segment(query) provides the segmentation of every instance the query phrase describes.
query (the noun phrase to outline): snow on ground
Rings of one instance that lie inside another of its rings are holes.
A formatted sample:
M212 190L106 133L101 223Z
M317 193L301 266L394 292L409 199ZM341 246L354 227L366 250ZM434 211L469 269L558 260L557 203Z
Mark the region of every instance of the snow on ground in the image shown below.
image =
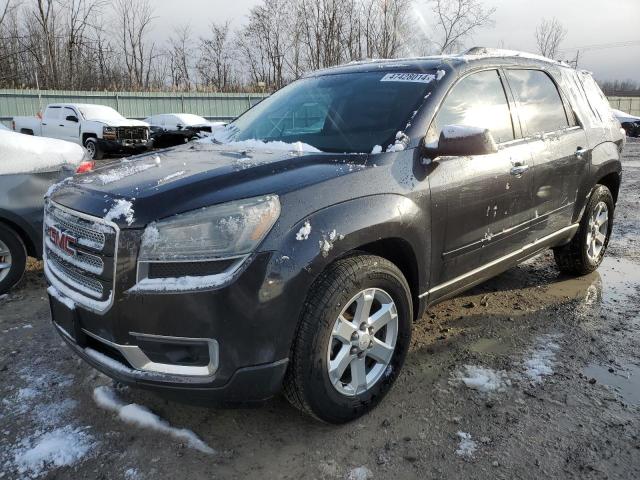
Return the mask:
M496 392L503 392L511 383L506 372L502 371L496 371L488 368L470 365L463 366L464 372L458 372L454 377L454 381L462 383L469 388L485 393Z
M86 151L80 146L73 143L55 139L26 135L7 130L0 130L0 175L59 170L64 164L77 166L82 160Z
M460 431L456 433L460 441L457 449L455 452L457 455L468 459L472 458L477 448L477 443L471 439L471 434Z
M175 428L145 407L137 404L127 404L118 397L116 393L112 388L105 386L94 388L93 396L95 401L98 406L107 410L117 413L118 417L125 422L135 425L142 428L147 428L164 433L166 433L178 440L186 442L190 447L207 454L212 454L216 452L200 439L196 434L189 430Z
M111 221L122 217L128 225L132 224L134 220L134 211L132 207L132 202L124 199L118 199L112 207L106 214L104 220Z
M308 239L312 229L311 225L309 221L305 221L304 225L302 226L296 234L296 240L299 241L303 241Z
M553 374L553 367L555 363L556 352L561 348L555 341L560 337L556 334L545 334L538 338L534 347L531 351L528 357L524 360L525 374L527 377L535 382L541 382L544 376L548 376Z
M95 444L91 435L87 433L87 427L74 427L67 425L45 433L35 438L29 437L23 439L20 445L15 449L13 462L19 473L33 478L41 476L49 472L53 468L73 465L80 461L91 451Z
M74 381L74 376L62 374L47 367L36 365L19 371L19 380L24 386L16 388L15 393L2 401L3 408L0 417L16 425L29 425L25 428L21 427L23 434L13 445L8 445L0 451L0 463L3 472L11 474L17 473L19 478L36 478L47 475L57 468L75 465L91 454L97 445L87 426L80 426L74 423L74 411L77 407L77 401L60 396Z
M347 480L368 480L373 478L373 474L370 469L364 466L360 466L353 469L349 472L347 476Z

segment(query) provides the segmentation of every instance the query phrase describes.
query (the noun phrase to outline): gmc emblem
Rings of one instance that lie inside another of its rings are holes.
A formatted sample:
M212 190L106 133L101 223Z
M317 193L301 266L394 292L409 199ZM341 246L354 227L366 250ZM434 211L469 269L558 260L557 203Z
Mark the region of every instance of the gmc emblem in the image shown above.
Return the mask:
M62 231L54 226L48 226L47 234L52 243L62 250L64 252L69 255L74 256L76 255L76 249L72 247L72 244L76 244L77 240L76 238Z

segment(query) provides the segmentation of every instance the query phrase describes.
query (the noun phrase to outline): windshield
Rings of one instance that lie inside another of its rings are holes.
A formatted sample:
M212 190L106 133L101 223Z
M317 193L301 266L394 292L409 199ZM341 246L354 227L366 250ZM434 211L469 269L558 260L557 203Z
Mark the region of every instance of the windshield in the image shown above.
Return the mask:
M83 116L87 120L122 120L124 117L111 107L94 105L85 105L83 106L79 106L78 108Z
M303 79L293 83L272 95L241 116L215 136L222 143L252 140L292 143L301 142L325 152L352 153L370 153L377 146L386 147L394 142L397 132L405 129L408 121L423 102L426 94L436 82L434 74L370 72L329 75Z

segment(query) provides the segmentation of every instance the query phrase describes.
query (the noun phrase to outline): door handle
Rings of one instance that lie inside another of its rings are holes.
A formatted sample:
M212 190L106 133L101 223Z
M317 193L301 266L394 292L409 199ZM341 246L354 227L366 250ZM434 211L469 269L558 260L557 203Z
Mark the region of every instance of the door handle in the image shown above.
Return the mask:
M45 126L48 124L46 123L41 123L41 125Z
M583 147L578 147L575 153L576 157L579 159L583 159L587 152L588 152L587 149L581 148Z
M529 166L524 164L515 164L510 170L510 174L516 176L520 176L526 172L529 168Z
M65 125L60 124L59 127L64 127Z

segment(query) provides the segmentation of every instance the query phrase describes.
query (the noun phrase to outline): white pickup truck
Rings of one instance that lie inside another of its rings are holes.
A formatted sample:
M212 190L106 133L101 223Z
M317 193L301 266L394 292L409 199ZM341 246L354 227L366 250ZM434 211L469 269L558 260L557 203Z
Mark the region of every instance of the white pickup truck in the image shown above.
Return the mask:
M144 122L125 118L112 108L107 106L87 104L51 104L46 107L43 117L14 117L12 125L14 131L26 134L60 139L78 143L87 149L92 159L98 160L108 153L138 153L147 149L149 142L149 125Z

